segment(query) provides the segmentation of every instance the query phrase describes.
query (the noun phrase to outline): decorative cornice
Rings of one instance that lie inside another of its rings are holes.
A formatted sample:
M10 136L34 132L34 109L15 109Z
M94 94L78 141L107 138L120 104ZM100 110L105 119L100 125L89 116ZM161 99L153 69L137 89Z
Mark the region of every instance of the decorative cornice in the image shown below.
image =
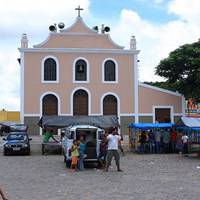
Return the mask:
M138 50L133 50L115 49L105 49L87 48L18 48L20 52L45 52L50 53L48 52L55 53L105 53L122 54L139 54L140 51Z

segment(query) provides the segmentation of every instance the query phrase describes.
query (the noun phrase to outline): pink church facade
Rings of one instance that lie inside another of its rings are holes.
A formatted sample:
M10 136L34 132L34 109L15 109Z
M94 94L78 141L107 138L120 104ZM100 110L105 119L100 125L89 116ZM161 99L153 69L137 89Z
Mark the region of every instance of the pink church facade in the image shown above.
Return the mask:
M135 41L133 37L130 44L130 49L126 49L112 41L109 34L102 31L100 33L86 26L81 17L79 16L71 27L54 32L50 32L48 38L43 42L30 48L28 46L28 41L26 35L22 36L20 52L21 56L21 122L25 123L29 125L29 130L31 134L41 134L41 129L36 125L42 115L61 115L65 116L82 115L88 115L92 116L113 114L118 116L121 127L121 132L127 134L127 125L132 122L153 122L167 120L173 122L178 118L184 114L184 97L180 94L139 83L138 78L138 65L137 63L139 51L136 47ZM167 115L164 120L163 115Z

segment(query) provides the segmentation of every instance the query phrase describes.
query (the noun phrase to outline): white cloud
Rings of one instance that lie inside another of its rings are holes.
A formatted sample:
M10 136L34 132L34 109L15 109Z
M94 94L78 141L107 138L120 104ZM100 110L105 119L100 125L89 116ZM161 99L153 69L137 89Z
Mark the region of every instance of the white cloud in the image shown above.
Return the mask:
M41 36L41 30L44 35L44 31L48 32L48 26L53 23L57 23L61 21L65 22L72 21L77 14L74 10L79 4L84 7L83 14L87 14L88 9L89 5L89 0L41 0L19 0L15 1L11 0L0 0L0 22L1 30L7 30L0 32L0 37L3 34L4 37L9 36L16 36L16 34L21 34L21 32L27 32L32 34L32 36Z
M155 68L161 59L168 56L169 52L173 50L186 43L191 43L197 41L200 34L200 22L199 18L200 14L200 1L196 0L171 0L168 6L168 12L171 13L176 14L178 18L177 20L170 21L164 24L158 25L146 20L142 19L135 11L131 10L122 10L120 18L119 23L115 28L113 32L113 38L117 41L128 46L131 35L135 35L137 40L138 48L142 51L139 55L140 62L139 65L139 76L141 81L151 81L160 80L162 79L154 75Z
M169 4L169 10L168 8L169 13L171 13L175 14L181 18L183 20L189 21L188 22L193 24L194 23L199 25L200 21L200 17L199 19L200 13L200 1L198 0L172 0Z
M5 51L2 53L0 53L0 63L3 63L3 65L1 65L0 70L1 77L0 78L0 92L1 96L0 101L0 107L1 109L18 110L19 108L19 103L20 105L19 98L20 94L19 88L19 84L20 70L19 66L17 62L17 58L18 56L16 52L7 51L3 50Z
M44 40L48 35L48 29L49 25L63 21L66 25L72 23L77 14L74 10L80 4L84 9L83 16L88 15L89 9L89 0L31 0L19 0L15 1L11 0L0 0L0 44L0 86L1 84L0 91L1 96L0 101L0 111L3 107L8 110L20 110L20 67L18 63L17 64L17 59L19 56L17 49L20 45L20 39L22 33L27 33L31 46L40 42Z

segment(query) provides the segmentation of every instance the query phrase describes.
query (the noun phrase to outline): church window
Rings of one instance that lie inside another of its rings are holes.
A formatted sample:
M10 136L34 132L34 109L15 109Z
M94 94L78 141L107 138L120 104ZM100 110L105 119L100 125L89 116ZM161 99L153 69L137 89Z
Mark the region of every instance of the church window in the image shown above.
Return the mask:
M56 62L53 58L49 58L45 60L44 65L44 81L57 81L57 67Z
M111 60L107 60L104 65L104 81L110 81L115 82L116 80L116 67L115 63Z
M81 59L77 61L75 65L75 81L87 81L87 63L83 60Z

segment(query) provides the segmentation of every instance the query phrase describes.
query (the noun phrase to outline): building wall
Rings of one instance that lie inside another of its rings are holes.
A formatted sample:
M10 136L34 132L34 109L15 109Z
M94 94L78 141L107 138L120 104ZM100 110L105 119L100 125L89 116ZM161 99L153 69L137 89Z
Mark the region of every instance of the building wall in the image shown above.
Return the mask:
M153 111L153 107L156 106L169 106L173 107L173 112L176 113L182 113L182 96L179 94L172 93L168 92L163 92L160 90L152 88L139 85L139 113L152 113Z
M6 121L19 122L20 120L20 112L16 111L0 111L0 121Z
M153 123L153 116L139 116L139 123Z
M68 37L65 36L67 35L57 34L52 34L49 39L48 42L42 45L41 46L41 47L46 48L93 48L112 49L116 49L117 47L117 46L110 42L108 35L103 34L99 35L99 34L77 35L68 35Z
M50 53L37 52L39 53L33 52L35 53L25 53L25 58L24 79L25 83L24 88L24 114L40 114L40 97L44 94L48 92L52 92L56 94L60 99L60 114L72 114L71 97L73 91L79 88L86 88L90 92L91 96L91 114L95 113L101 114L101 97L105 94L111 92L115 94L119 97L121 106L120 109L120 113L134 113L134 81L133 76L134 72L133 55L120 54L108 54L98 53L100 54L92 53ZM59 63L59 83L41 83L41 64L44 57L48 55L56 57ZM89 83L73 83L73 63L75 59L80 58L78 57L85 58L89 63ZM118 64L118 83L102 83L102 67L103 61L108 58L113 58ZM127 76L128 73L131 76Z
M135 121L135 117L131 116L121 116L120 119L120 130L121 134L126 135L128 135L128 126L130 123L134 123Z

